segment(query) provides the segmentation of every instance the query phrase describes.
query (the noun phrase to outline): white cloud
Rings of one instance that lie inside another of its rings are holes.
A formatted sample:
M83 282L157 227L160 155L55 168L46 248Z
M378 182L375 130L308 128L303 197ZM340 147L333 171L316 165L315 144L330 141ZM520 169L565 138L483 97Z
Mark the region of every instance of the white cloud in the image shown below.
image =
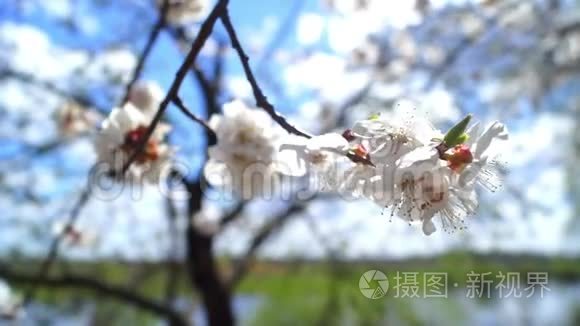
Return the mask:
M68 17L72 14L73 10L70 0L55 0L45 1L41 0L37 1L37 5L39 5L41 10L52 16L55 16L60 18L64 18Z
M44 31L32 26L13 23L9 22L0 25L0 48L2 48L2 54L0 54L0 59L6 63L12 69L24 73L33 74L36 78L54 80L64 77L73 73L78 68L87 63L88 59L88 55L82 51L65 49L54 45Z

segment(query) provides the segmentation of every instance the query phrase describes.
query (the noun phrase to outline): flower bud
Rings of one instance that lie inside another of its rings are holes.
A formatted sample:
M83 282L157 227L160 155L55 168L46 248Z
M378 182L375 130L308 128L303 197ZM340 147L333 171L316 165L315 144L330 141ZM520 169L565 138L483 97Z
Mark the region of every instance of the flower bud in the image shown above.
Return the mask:
M347 129L342 133L342 137L348 141L349 142L353 141L356 138L352 130L351 129Z
M446 134L443 141L448 147L452 147L464 143L468 139L468 135L465 132L470 121L472 116L469 113L466 117L450 129Z

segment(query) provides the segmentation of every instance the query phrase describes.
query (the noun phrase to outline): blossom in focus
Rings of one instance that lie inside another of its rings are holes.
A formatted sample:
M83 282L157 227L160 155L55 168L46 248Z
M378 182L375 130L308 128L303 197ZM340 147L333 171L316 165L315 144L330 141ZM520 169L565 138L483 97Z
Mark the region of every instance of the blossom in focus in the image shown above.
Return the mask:
M375 115L365 120L358 121L349 132L351 142L365 147L374 166L366 166L359 164L346 170L340 191L350 193L358 197L364 197L380 205L391 209L391 216L397 216L411 223L416 222L422 223L424 233L428 235L437 230L432 219L438 215L443 228L447 230L461 229L465 218L475 213L478 203L475 184L479 184L490 190L495 190L498 186L498 179L494 167L492 145L496 145L498 140L507 140L507 131L501 123L495 122L479 136L478 125L474 125L466 132L471 116L466 117L444 135L432 126L428 120L417 114L405 104L398 104L391 115Z
M146 134L150 121L144 114L131 103L127 103L121 108L114 108L108 117L102 124L94 143L99 163L104 163L108 171L119 173L137 148L140 141ZM145 180L156 183L162 170L169 163L172 152L170 148L163 140L171 128L164 124L159 124L153 133L142 151L130 166L125 176L132 180Z
M409 222L420 222L423 226L423 232L428 236L436 230L432 220L435 215L441 216L442 223L446 229L460 227L459 223L468 215L474 213L477 203L473 189L462 189L453 184L453 172L431 147L422 147L404 156L397 164L395 176L393 203L385 205L391 208L391 214Z
M444 141L436 147L437 155L433 155L433 148L428 146L416 150L406 155L398 162L395 186L398 196L393 204L393 213L409 221L420 221L423 225L423 230L426 235L433 233L436 229L432 220L434 216L439 216L442 227L446 230L451 231L463 228L465 218L476 213L478 201L475 185L479 184L492 191L499 187L499 179L494 168L493 160L494 152L490 145L498 145L498 141L506 140L508 136L507 130L504 125L498 122L493 122L480 136L478 132L478 124L474 125L465 133L461 130L456 139L467 139L453 146L448 146ZM446 138L452 133L448 132Z
M357 121L352 128L352 132L354 139L363 144L368 150L371 158L374 164L391 164L405 154L419 147L433 144L433 140L442 138L442 133L438 130L423 116L417 113L411 103L405 102L400 102L395 105L392 114L376 114L365 120Z
M133 105L139 109L148 117L153 117L157 111L164 96L164 92L160 86L156 82L150 81L139 81L134 84L129 91L129 95L128 99Z
M382 206L392 205L394 193L393 176L398 167L397 162L405 155L415 150L426 146L432 148L428 151L433 158L436 154L434 139L442 138L442 134L425 118L416 112L409 102L400 102L395 105L392 114L376 114L364 120L357 121L349 131L351 145L364 148L369 159L374 166L359 163L347 170L339 190L343 193L347 192L357 197L363 196L378 203Z
M157 0L158 7L162 8L165 1L169 1L168 8L166 15L166 19L170 24L177 25L182 25L201 20L207 13L209 6L209 0Z
M318 182L318 190L334 190L338 187L339 180L337 180L339 167L346 162L346 156L349 151L349 144L343 135L336 133L329 133L317 136L308 139L303 137L290 136L285 138L280 148L279 159L287 169L281 169L282 173L292 176L301 176L307 173L316 178Z
M480 133L479 124L474 125L471 129L467 131L469 138L466 142L466 146L471 149L472 163L467 165L459 173L458 182L465 186L473 186L477 184L490 191L495 192L501 185L501 180L498 169L498 165L495 160L502 148L503 143L508 139L509 135L508 131L505 125L499 122L495 121L488 126L484 131Z
M248 199L273 190L278 182L279 172L288 170L285 162L281 162L278 157L280 140L287 133L273 122L269 115L261 110L248 107L241 101L236 100L223 105L223 115L213 115L208 123L216 134L218 142L208 149L209 159L204 169L204 175L211 185L230 191L241 198Z

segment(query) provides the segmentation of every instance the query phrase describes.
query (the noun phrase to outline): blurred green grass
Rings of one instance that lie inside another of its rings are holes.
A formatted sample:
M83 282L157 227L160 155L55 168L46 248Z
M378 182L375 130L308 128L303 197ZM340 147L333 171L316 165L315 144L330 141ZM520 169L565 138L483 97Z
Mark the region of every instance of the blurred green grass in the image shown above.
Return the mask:
M247 275L236 289L236 295L257 298L259 302L257 312L248 314L243 324L252 325L293 325L298 323L307 325L340 324L374 325L383 324L389 318L389 311L397 310L396 321L408 325L418 325L422 323L410 308L412 299L394 298L392 286L385 298L378 300L367 299L359 292L358 283L361 276L366 270L377 269L387 274L390 284L395 284L396 272L419 272L419 293L423 293L421 275L425 272L447 273L447 286L457 283L459 289L465 289L467 274L471 272L480 273L490 272L493 278L499 271L520 273L524 283L526 272L546 272L549 276L549 282L580 283L580 261L575 257L493 254L476 254L458 251L431 258L416 258L397 261L256 261ZM95 263L68 262L58 265L53 274L66 273L85 275L124 287L134 288L136 292L163 301L167 279L166 264L102 262ZM123 325L127 323L144 325L155 324L157 320L155 316L84 290L70 289L41 288L37 297L41 302L59 307L64 311L74 312L82 302L96 302L97 315L105 319L107 324ZM179 270L177 296L196 303L197 299L187 279L185 270ZM462 311L448 300L440 299L430 299L429 304L457 319L462 319ZM20 262L13 265L28 272L36 270L39 264ZM220 263L225 276L230 272L231 262L222 256ZM17 289L24 290L27 284L21 284ZM110 321L107 316L115 316Z

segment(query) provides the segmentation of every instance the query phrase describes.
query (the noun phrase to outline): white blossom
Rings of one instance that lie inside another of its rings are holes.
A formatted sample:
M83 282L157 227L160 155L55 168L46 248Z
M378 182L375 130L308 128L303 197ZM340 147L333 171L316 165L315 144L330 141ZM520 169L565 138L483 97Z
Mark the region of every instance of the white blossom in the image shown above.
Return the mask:
M352 139L351 143L356 144L356 149L360 151L359 156L368 156L373 165L359 163L345 171L343 182L340 187L342 193L349 192L356 197L364 196L379 203L383 206L390 205L393 199L393 176L398 160L406 154L425 146L431 146L431 155L436 155L434 139L442 139L442 134L432 126L430 122L422 116L417 114L409 102L398 102L395 107L392 114L373 115L369 119L357 121L350 131Z
M508 136L505 126L498 122L494 122L479 136L478 125L473 126L467 133L470 137L464 144L460 144L441 153L430 146L422 147L411 152L402 157L397 164L397 173L395 187L397 195L392 206L394 214L410 222L419 221L423 224L423 231L427 236L436 230L432 218L439 215L442 227L449 231L463 228L465 218L476 213L478 202L475 185L479 184L492 191L499 187L499 179L492 163L493 150L490 145L500 140L506 140Z
M159 108L160 104L164 97L164 92L160 86L156 82L150 81L139 81L132 86L130 90L128 99L133 105L139 109L148 117L152 118L155 114Z
M166 14L166 18L169 23L176 25L182 25L201 20L206 14L209 8L209 0L157 0L158 7L162 8L164 1L169 1L169 6Z
M280 161L283 162L286 169L281 169L282 173L292 176L301 176L308 173L311 178L315 178L317 190L335 190L339 184L338 178L340 166L347 161L346 156L349 151L349 143L343 136L337 133L329 133L313 137L309 139L292 136L285 138L285 141L280 148Z
M209 183L224 190L228 190L240 197L247 199L274 190L278 182L279 171L286 166L285 162L280 162L278 158L280 139L286 133L279 126L275 125L272 119L262 110L247 107L243 102L237 100L224 104L223 109L223 115L213 115L208 122L209 126L215 131L218 143L208 149L209 159L204 169L205 176Z
M448 204L451 193L450 182L450 170L445 166L445 162L439 159L437 152L433 147L426 146L417 149L403 156L397 163L393 179L393 195L392 202L383 202L384 206L391 208L391 216L396 216L409 222L421 222L423 226L423 231L427 236L436 230L432 222L432 218L436 213L447 214L446 205Z
M64 138L71 138L86 133L94 128L99 118L97 114L91 111L87 108L80 107L77 103L67 101L60 106L56 111L54 115L54 119L58 128L59 135Z
M469 138L466 144L471 150L473 157L473 162L460 171L458 180L464 187L473 186L477 184L492 192L496 191L501 185L501 180L495 159L498 155L498 149L501 149L502 142L505 142L508 138L508 130L502 123L495 121L488 126L482 133L480 133L479 124L475 124L471 129L467 131Z
M102 124L94 143L99 163L104 164L107 169L118 174L136 149L141 139L146 133L151 120L131 103L127 103L121 108L114 108L108 117ZM142 179L152 182L157 182L162 171L168 164L172 153L171 149L164 141L165 136L171 128L165 124L159 124L149 139L143 150L136 158L129 168L125 177L138 181Z
M391 213L411 223L421 223L423 231L427 236L435 231L434 217L439 217L441 225L447 230L463 228L464 218L475 213L478 205L475 183L495 190L497 178L493 170L494 147L497 140L505 140L508 133L502 124L495 122L480 135L477 124L465 132L471 116L464 119L444 135L422 116L407 102L398 103L392 114L374 115L367 119L356 122L353 127L342 134L329 133L309 138L305 138L284 134L263 111L248 108L241 102L235 101L224 105L224 116L213 116L209 123L218 136L218 143L209 149L210 159L205 169L206 176L211 184L230 187L233 192L246 198L252 198L268 189L272 190L279 174L317 178L316 190L334 191L357 198L368 198L383 207L391 208ZM257 185L252 178L256 172L261 177Z
M368 119L359 121L355 123L352 129L353 136L361 142L368 150L371 158L374 164L389 164L400 158L403 155L419 147L431 144L433 144L434 139L442 139L442 133L438 130L423 116L417 113L413 106L410 102L398 102L393 110L393 114L376 114Z
M443 134L432 126L429 121L408 108L407 103L397 105L392 115L375 115L368 119L356 122L351 131L351 142L362 146L364 154L368 156L374 166L359 163L347 170L342 181L341 190L351 193L356 197L365 197L384 207L391 208L391 215L399 217L409 222L420 222L423 226L423 232L428 235L436 230L432 219L438 215L444 229L451 230L463 228L463 222L466 217L475 213L478 203L475 184L479 184L492 191L497 189L499 179L494 169L493 151L490 145L496 145L496 140L507 140L507 131L502 124L495 122L480 135L477 124L467 131L468 140L455 146L445 146Z

